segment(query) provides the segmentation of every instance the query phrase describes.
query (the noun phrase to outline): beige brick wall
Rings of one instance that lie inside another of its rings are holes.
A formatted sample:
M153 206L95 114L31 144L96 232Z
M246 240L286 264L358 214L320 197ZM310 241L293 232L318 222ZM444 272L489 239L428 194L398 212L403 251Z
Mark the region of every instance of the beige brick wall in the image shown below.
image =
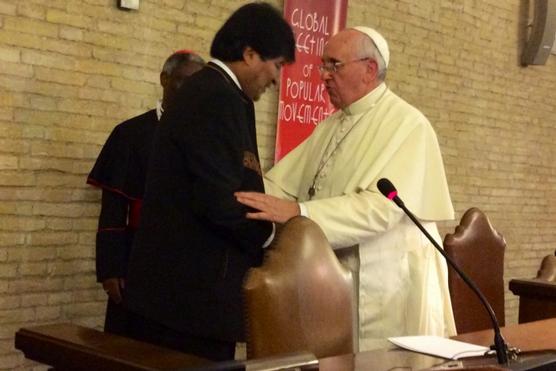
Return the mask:
M100 192L85 185L85 178L109 132L119 122L153 107L160 93L158 75L163 59L175 49L192 48L207 56L213 34L230 12L246 0L142 0L139 12L117 11L114 0L0 0L0 369L41 369L13 349L13 334L20 327L44 323L68 321L98 327L103 321L104 295L95 282L94 270L94 240ZM458 219L471 205L482 208L508 240L505 279L534 276L542 257L556 249L556 166L553 162L556 133L556 56L551 56L545 66L520 67L518 62L524 19L520 1L414 0L385 1L350 0L348 25L371 25L381 30L390 43L392 54L388 82L391 88L428 115L438 133ZM257 105L259 143L265 170L272 165L277 93L271 91ZM516 322L517 300L507 292L507 322ZM456 222L443 224L443 232L451 231Z

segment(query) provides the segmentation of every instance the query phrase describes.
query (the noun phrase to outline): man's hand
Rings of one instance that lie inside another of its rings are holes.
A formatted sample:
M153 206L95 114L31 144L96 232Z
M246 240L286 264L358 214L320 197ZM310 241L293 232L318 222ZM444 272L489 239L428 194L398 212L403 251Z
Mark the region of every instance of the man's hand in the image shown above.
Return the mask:
M236 192L235 194L237 201L245 205L260 211L247 213L247 218L252 219L263 220L280 223L284 223L293 217L300 215L299 205L293 201L283 200L263 193L253 192Z
M122 302L122 291L125 287L125 282L123 278L110 278L102 281L103 288L111 300L118 304Z

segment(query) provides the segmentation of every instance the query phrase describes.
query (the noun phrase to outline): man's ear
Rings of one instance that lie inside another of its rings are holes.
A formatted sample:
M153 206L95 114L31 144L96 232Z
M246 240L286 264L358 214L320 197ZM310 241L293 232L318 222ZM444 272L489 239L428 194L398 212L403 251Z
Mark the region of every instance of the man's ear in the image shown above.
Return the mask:
M260 57L258 53L253 49L249 46L246 46L243 51L243 59L246 64L250 66L251 65L256 61L260 60Z
M169 81L169 77L168 76L165 72L161 72L160 75L160 83L163 88L165 88L167 85Z
M372 80L374 80L377 78L378 74L378 63L373 59L369 59L366 61L366 65L367 71Z

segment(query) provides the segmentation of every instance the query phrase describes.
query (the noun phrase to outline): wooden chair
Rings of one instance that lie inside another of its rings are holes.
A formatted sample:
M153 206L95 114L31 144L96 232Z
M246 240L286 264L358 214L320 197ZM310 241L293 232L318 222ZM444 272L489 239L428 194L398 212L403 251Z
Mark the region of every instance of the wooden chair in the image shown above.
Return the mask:
M536 277L532 279L511 279L509 287L514 294L519 296L519 315L518 322L523 323L556 317L556 255L546 255L542 261Z
M542 262L537 274L537 279L552 282L556 282L556 251L554 255L548 255L543 258Z
M357 308L351 272L339 263L324 234L317 224L304 217L295 217L285 224L274 246L270 248L261 267L252 269L248 272L244 285L247 333L247 355L248 359L273 356L286 353L303 352L310 352L319 358L354 352L355 319Z
M493 228L485 214L477 208L471 208L463 214L459 225L455 228L455 233L446 235L444 241L444 248L446 252L470 278L474 281L490 303L496 315L500 326L504 326L505 322L504 303L504 283L503 279L504 267L504 255L506 243L502 235ZM492 324L489 316L478 298L459 276L456 271L449 267L448 272L449 288L456 325L457 333L464 333L491 328Z

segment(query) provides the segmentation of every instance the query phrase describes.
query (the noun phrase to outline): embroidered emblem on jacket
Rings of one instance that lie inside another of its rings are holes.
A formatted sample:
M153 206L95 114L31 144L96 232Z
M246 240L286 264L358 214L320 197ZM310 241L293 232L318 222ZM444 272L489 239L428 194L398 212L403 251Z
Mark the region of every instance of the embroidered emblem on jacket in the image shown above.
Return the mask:
M261 176L262 176L260 165L254 153L253 153L249 151L244 151L243 165L247 168L251 169L257 173Z

